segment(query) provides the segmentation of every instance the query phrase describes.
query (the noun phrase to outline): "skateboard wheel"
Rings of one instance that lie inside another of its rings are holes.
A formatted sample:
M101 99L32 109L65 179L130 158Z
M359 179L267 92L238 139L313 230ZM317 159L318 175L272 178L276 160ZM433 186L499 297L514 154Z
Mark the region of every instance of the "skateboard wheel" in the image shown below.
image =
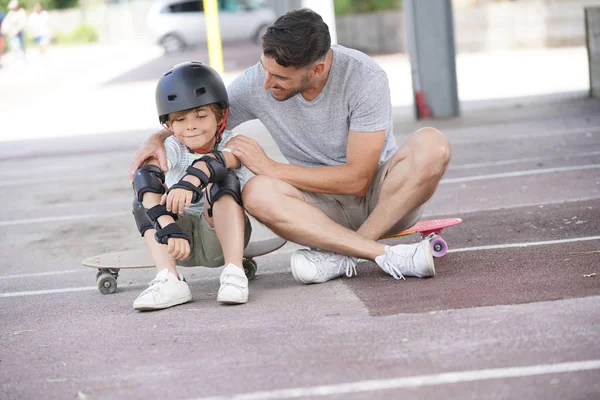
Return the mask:
M96 276L97 281L101 275L106 274L112 275L115 279L117 279L119 274L119 269L115 269L99 268L97 273Z
M257 265L255 261L251 259L247 258L243 258L243 266L245 274L248 280L252 280L255 279L255 275L257 270Z
M117 281L115 277L110 274L104 273L99 276L97 280L97 284L99 291L103 294L110 294L114 293L117 289Z
M432 248L432 251L433 257L439 258L445 255L448 249L447 243L442 239L442 238L438 237L434 239L433 239L430 244Z

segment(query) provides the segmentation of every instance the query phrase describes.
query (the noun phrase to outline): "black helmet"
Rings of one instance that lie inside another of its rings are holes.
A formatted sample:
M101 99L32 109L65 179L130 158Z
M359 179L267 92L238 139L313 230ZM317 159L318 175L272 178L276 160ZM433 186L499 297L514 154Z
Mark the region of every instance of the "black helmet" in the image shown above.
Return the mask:
M182 111L199 107L213 103L218 103L223 108L227 110L228 106L228 98L225 86L220 76L214 69L209 66L199 62L184 62L176 65L167 71L159 80L156 89L155 100L160 123L165 124L170 113Z

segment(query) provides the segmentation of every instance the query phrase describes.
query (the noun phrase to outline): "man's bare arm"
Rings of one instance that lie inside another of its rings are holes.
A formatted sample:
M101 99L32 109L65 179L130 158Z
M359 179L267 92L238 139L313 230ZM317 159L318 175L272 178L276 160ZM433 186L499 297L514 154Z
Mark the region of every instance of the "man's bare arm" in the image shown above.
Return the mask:
M130 167L130 179L133 179L136 170L140 168L149 158L153 157L157 159L159 167L166 173L167 165L166 154L163 142L167 138L172 134L168 131L164 129L153 134L145 140L141 147L138 150Z
M299 189L315 192L334 194L350 194L361 196L365 194L375 174L385 139L385 131L369 132L360 132L350 131L347 146L347 163L339 166L307 167L278 163L267 157L262 148L253 140L246 137L237 137L231 140L238 139L230 145L234 150L234 154L238 155L244 164L255 174L271 176L287 182Z

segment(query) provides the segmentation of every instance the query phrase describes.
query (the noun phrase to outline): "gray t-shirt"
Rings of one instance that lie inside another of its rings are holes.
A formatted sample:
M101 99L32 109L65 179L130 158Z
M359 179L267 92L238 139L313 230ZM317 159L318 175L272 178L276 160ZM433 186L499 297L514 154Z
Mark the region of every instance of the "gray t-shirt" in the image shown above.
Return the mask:
M327 165L332 166L345 164L349 130L364 132L372 132L386 130L386 137L379 161L380 166L398 150L393 130L389 83L385 71L373 60L363 53L334 44L332 65L327 82L322 91L313 101L307 101L299 94L285 101L276 101L263 86L265 74L260 63L248 69L228 86L230 105L228 125L234 127L249 120L258 119L265 125L284 156L291 164L310 167Z
M164 142L166 153L168 170L165 176L165 183L169 188L174 184L178 182L187 174L186 169L196 160L204 156L204 154L194 153L190 152L185 145L180 142L173 136L169 136ZM195 214L201 214L204 207L204 197L197 203L192 204L190 208L185 210L186 213ZM226 147L226 143L232 138L237 135L226 129L223 133L222 139L217 148L222 151ZM242 186L245 184L247 177L247 169L244 167L234 170Z

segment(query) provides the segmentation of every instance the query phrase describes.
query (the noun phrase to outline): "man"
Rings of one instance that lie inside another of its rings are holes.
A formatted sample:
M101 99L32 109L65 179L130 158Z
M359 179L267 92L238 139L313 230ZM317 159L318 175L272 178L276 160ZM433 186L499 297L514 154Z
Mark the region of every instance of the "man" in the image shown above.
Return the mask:
M0 69L2 66L2 56L4 52L4 38L2 32L2 23L5 17L4 11L0 10Z
M12 53L13 51L18 57L23 58L25 53L25 42L24 33L27 22L27 18L25 10L19 6L18 0L11 0L8 5L9 12L6 15L2 23L1 30L2 34L9 38Z
M231 128L251 119L259 119L267 128L289 164L278 163L268 157L256 141L240 134L227 145L256 176L248 180L242 192L245 210L280 236L312 248L295 251L291 259L292 274L296 280L305 283L321 283L344 275L353 276L359 258L375 261L383 270L397 279L407 276L430 277L436 273L428 240L412 245L386 246L376 241L383 235L409 227L420 219L422 205L433 195L450 159L449 143L445 136L431 127L414 132L399 150L393 132L389 85L385 72L365 54L340 46L331 46L328 28L319 15L308 9L290 11L278 19L263 35L261 62L247 70L228 87L231 112L228 121ZM162 142L169 134L162 131L150 137L139 151L132 165L133 173L144 159L152 155L164 160Z

